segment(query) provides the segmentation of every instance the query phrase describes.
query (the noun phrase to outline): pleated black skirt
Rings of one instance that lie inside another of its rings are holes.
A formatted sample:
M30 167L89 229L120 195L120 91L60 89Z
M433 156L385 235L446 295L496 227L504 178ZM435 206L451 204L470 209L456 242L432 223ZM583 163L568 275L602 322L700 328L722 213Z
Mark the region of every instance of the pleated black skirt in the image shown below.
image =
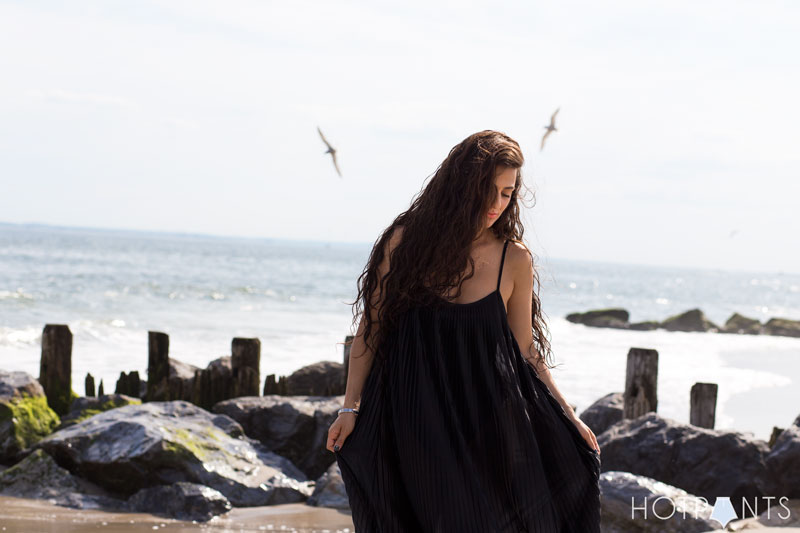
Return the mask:
M600 531L600 458L582 436L530 364L526 362L508 324L505 307L499 289L480 300L466 304L449 303L412 309L404 316L398 329L384 340L387 356L385 364L376 358L364 385L356 426L336 455L350 503L356 533L523 532L550 533L592 533Z

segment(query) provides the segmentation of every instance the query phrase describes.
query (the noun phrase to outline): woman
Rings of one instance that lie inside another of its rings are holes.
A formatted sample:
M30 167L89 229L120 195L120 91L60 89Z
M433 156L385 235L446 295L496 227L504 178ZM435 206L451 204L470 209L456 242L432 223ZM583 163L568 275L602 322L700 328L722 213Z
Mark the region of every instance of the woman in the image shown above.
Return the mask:
M487 130L472 135L454 147L408 210L398 216L379 239L360 278L354 316L362 315L351 349L344 406L329 429L327 448L335 453L349 499L356 532L562 532L591 533L600 531L599 450L594 433L578 418L553 381L547 360L551 355L538 294L533 289L538 279L531 254L522 243L523 230L518 202L523 158L519 145L503 133Z

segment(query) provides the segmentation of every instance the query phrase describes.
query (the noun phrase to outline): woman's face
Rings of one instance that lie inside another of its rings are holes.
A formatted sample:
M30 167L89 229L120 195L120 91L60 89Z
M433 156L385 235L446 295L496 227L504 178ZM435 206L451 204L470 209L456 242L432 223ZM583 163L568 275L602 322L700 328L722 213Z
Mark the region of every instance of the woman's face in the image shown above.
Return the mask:
M495 185L494 198L489 208L487 215L487 227L490 227L499 217L507 207L510 201L510 198L515 186L517 173L517 169L511 167L501 166L497 166L495 174Z

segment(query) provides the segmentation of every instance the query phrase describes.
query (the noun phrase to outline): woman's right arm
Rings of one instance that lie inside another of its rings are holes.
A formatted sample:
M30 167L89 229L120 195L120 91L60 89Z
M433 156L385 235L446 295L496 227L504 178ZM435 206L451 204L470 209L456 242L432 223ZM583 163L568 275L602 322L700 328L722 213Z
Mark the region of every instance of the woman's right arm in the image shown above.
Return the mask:
M344 403L343 407L350 408L356 408L360 401L361 394L363 387L372 365L374 357L373 351L367 348L363 335L363 331L365 326L365 321L362 315L357 332L352 342L348 364L348 375ZM343 413L339 416L356 416L351 413Z
M374 360L374 353L372 349L367 347L364 337L365 320L363 314L356 333L352 342L348 364L348 376L343 407L350 408L360 407L361 394ZM372 319L372 327L371 336L376 334L378 330L378 316L377 309L381 300L380 281L390 268L390 255L402 236L402 227L397 227L385 247L383 260L378 268L378 284L371 299L371 304L363 312L369 312ZM327 448L331 451L338 451L355 425L355 414L351 412L344 412L339 414L329 430Z

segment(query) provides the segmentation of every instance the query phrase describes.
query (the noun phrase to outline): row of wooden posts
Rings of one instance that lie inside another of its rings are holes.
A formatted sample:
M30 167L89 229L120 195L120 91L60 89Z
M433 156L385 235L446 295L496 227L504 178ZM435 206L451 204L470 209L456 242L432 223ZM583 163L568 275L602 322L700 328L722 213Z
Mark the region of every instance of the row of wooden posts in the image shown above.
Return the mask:
M196 370L193 390L190 396L169 383L169 337L165 333L148 331L148 368L146 401L162 401L174 399L186 399L208 409L219 401L242 396L259 396L260 342L258 338L234 338L232 342L231 364L232 374L229 380L219 381L210 369ZM68 413L71 396L71 368L72 334L66 325L46 325L42 337L42 350L39 379L51 407L60 414ZM657 411L658 352L653 349L632 347L627 354L623 415L626 419ZM714 429L718 387L715 383L698 382L692 386L690 394L690 423L699 427ZM136 371L122 374L116 388L117 392L139 397L140 379ZM286 394L286 376L277 379L272 373L265 379L264 394ZM353 336L347 335L344 344L344 382L346 384ZM87 396L94 395L94 380L89 373L85 382ZM102 383L97 394L102 394Z
M655 349L638 348L634 347L629 349L627 356L623 412L623 419L635 418L649 412L657 412L657 403L658 353ZM690 396L690 424L700 427L712 429L715 427L715 416L717 400L718 385L714 383L698 382L691 387Z
M192 390L182 390L182 380L170 378L169 347L169 336L163 332L148 331L148 363L146 389L143 399L147 401L187 400L209 410L218 401L244 396L258 396L260 376L260 340L256 338L233 338L231 350L231 370L229 375L211 368L199 369L195 371ZM71 380L72 364L72 333L67 325L49 324L43 329L39 379L52 409L62 415L68 412L73 397ZM115 392L141 398L141 380L137 370L128 373L122 372L116 386ZM263 394L286 394L286 376L271 374L266 377ZM84 383L86 396L94 396L95 388L94 378L89 372ZM98 395L104 394L102 379L98 388ZM350 353L347 348L345 357Z

